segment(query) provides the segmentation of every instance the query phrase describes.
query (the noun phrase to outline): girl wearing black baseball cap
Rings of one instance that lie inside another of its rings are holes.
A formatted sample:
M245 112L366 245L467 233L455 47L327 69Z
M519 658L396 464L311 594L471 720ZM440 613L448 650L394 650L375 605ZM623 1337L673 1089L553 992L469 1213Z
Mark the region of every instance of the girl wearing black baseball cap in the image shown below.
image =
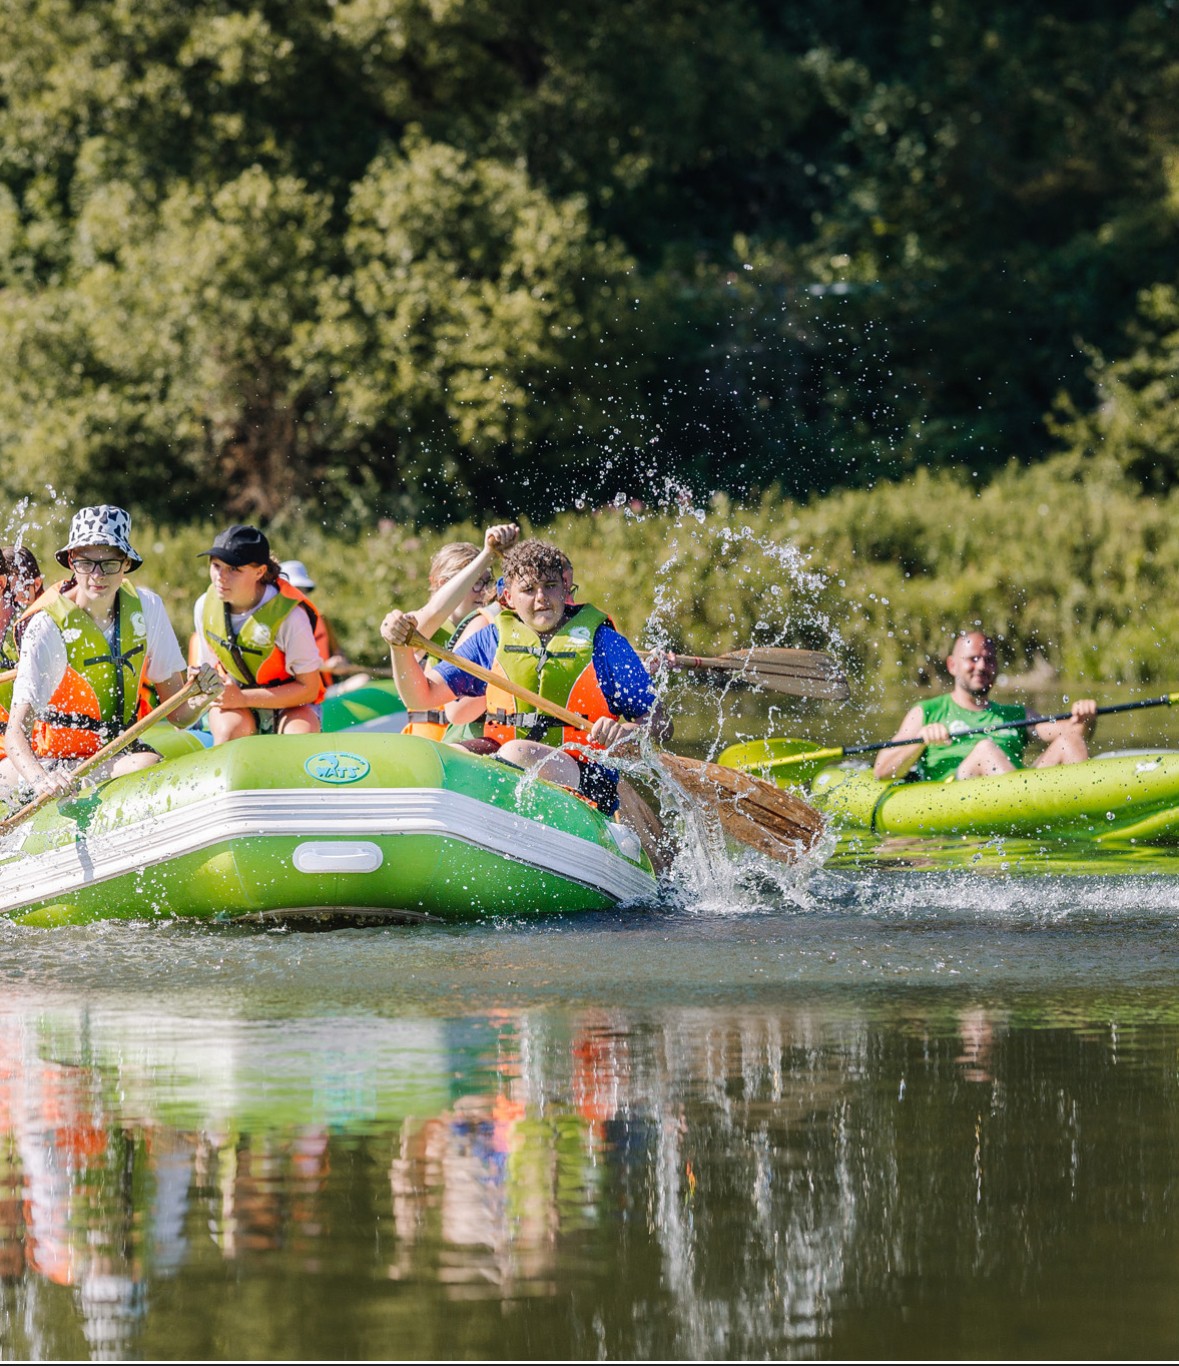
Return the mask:
M312 733L321 730L318 704L325 694L321 654L314 635L318 612L307 597L282 577L265 534L251 525L232 525L215 538L212 548L200 554L208 557L211 586L195 603L194 620L200 662L214 664L227 686L209 712L209 726L216 744L261 733Z

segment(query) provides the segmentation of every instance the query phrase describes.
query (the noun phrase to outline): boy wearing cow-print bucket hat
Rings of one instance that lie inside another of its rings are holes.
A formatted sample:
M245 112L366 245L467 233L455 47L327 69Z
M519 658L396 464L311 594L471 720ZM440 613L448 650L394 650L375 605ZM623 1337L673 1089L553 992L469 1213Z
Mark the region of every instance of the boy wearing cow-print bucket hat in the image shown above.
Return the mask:
M8 757L0 765L0 793L15 786L28 787L34 795L67 793L74 786L71 769L135 722L141 681L152 684L163 701L186 685L185 663L161 598L149 589L132 587L125 577L143 564L130 541L131 520L128 511L110 504L81 508L72 519L68 540L55 557L72 575L46 592L29 609L6 734ZM181 728L197 718L220 685L213 670L187 671L200 680L204 693L173 712L170 719ZM160 754L139 742L113 760L108 776L115 776L159 762Z

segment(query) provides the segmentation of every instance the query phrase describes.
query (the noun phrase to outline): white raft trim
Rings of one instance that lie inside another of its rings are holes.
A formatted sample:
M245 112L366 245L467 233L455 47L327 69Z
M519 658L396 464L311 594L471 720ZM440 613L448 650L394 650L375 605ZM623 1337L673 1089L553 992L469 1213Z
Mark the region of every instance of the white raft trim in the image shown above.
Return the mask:
M297 788L241 790L218 794L44 853L19 855L0 867L0 912L68 896L77 891L232 840L262 837L352 837L424 834L453 839L602 892L620 903L651 895L657 883L652 875L613 849L469 796L437 788L372 788L331 790Z

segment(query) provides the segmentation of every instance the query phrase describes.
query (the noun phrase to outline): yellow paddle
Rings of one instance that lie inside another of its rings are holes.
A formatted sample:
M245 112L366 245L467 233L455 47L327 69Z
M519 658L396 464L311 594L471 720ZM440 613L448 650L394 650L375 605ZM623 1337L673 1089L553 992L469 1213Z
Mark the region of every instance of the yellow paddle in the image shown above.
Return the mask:
M192 679L175 694L121 733L95 753L81 762L73 771L73 778L80 778L122 751L152 726L168 716L201 690L197 679ZM0 823L0 835L7 833L51 801L59 799L63 794L50 792L38 795Z
M723 829L735 839L783 863L792 863L813 846L823 828L823 817L806 803L761 780L709 763L663 752L657 756L657 764L692 797L713 807ZM472 676L497 687L536 708L538 712L583 731L591 726L587 718L460 656L414 631L406 644L443 659Z

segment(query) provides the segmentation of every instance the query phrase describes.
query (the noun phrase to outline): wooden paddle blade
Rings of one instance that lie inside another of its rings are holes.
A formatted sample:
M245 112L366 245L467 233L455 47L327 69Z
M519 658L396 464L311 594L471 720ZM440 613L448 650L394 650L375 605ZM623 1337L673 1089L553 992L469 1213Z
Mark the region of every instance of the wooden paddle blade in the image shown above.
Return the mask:
M825 652L779 647L755 647L750 649L729 652L721 658L733 662L734 670L753 683L769 690L797 696L845 700L851 695L848 680L831 655Z
M739 842L781 862L791 864L812 848L825 828L822 816L804 801L748 774L714 764L661 752L656 761L689 796L714 810L725 832Z

